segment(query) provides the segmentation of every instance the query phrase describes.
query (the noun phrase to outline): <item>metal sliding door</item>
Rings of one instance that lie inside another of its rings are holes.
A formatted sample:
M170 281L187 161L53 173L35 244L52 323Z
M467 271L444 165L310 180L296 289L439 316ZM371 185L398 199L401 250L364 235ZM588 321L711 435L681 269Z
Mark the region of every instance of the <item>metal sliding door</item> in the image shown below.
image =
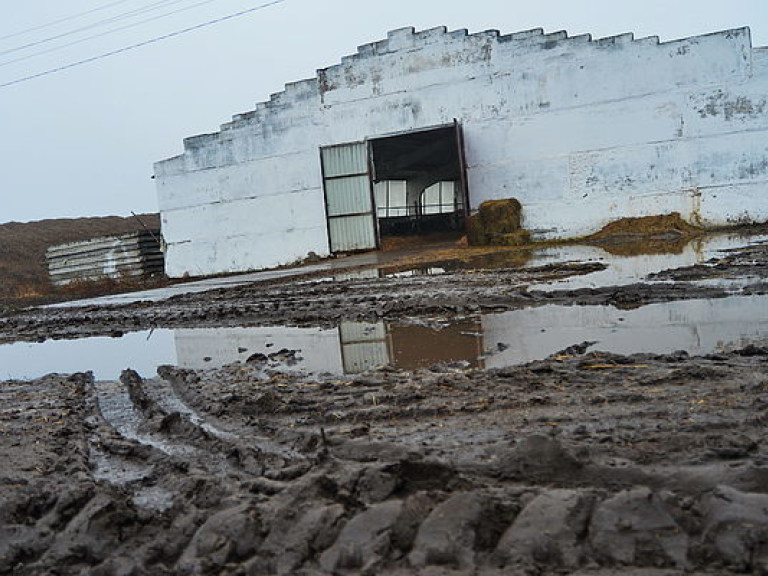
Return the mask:
M361 142L321 148L321 153L326 211L331 253L374 249L377 248L376 220L370 179L367 146L365 142Z

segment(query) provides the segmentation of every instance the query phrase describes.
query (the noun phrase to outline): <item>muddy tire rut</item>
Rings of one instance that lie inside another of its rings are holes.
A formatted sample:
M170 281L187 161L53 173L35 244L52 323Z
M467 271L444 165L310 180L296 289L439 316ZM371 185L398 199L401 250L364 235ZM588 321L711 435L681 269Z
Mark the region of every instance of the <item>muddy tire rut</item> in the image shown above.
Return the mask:
M373 371L347 381L307 382L257 379L241 366L199 373L166 367L161 378L146 379L128 370L117 382L95 382L86 374L5 385L5 406L15 406L17 419L5 412L3 435L20 439L2 444L13 465L2 477L0 570L9 574L40 574L54 569L61 574L191 574L482 573L610 573L623 567L646 567L644 574L759 571L767 568L761 551L768 540L768 455L761 444L768 405L768 350L712 357L575 355L492 372L476 370ZM377 398L378 418L367 415L373 393ZM45 467L18 464L31 457Z

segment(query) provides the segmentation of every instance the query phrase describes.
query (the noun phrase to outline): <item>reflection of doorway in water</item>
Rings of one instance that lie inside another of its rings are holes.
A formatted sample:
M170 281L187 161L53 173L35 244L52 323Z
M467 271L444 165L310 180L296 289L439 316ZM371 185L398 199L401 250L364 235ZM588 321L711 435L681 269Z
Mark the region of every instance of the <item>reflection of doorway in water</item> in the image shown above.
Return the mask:
M483 341L481 321L478 317L453 321L449 323L433 326L382 322L372 323L362 323L356 322L342 323L340 327L341 346L344 371L349 374L357 373L379 366L389 364L399 369L412 370L429 367L436 364L449 364L455 362L466 362L468 367L483 367Z

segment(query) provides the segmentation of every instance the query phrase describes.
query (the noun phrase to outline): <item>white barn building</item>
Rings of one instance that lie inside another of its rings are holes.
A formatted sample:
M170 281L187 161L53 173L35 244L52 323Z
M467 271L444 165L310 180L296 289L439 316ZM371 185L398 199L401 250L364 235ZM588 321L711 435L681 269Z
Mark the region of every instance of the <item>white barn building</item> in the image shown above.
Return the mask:
M768 47L753 48L748 27L663 43L655 37L634 40L632 33L593 41L589 35L570 37L564 32L545 34L539 29L505 35L493 30L475 34L439 28L418 32L408 28L390 32L386 40L364 45L337 65L319 70L316 77L290 84L252 111L235 116L217 132L185 139L183 155L156 163L155 170L164 239L168 244L166 272L173 277L253 270L291 263L307 256L377 248L383 235L461 226L463 216L488 199L517 198L523 206L523 225L536 239L585 236L615 219L679 212L688 222L707 227L768 220Z

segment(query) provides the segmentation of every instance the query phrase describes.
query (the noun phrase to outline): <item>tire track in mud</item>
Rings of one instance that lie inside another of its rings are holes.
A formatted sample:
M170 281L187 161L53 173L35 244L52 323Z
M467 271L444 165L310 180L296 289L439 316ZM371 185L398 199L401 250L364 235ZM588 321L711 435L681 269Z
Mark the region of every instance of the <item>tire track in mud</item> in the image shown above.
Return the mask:
M764 450L732 434L732 423L759 416L768 369L764 355L728 356L725 360L643 355L630 358L595 354L541 362L484 374L473 370L367 373L350 382L307 387L301 382L252 380L250 389L226 371L166 373L166 382L146 381L128 372L117 385L51 378L3 397L10 405L44 407L63 419L68 445L96 444L118 465L126 461L151 468L147 476L119 481L81 474L76 482L55 474L38 477L40 491L28 487L26 503L0 507L0 573L37 574L54 569L60 574L424 574L451 571L486 574L607 573L641 567L643 574L695 573L706 568L722 574L768 569L762 552L768 544L768 503ZM398 415L392 422L355 420L354 413L370 403L365 393L375 389L383 406L396 406L399 387L417 387L421 395L411 401L422 404L514 393L529 413L489 404L486 410L459 412L434 419ZM225 466L199 452L224 454L232 445L228 433L247 439L249 431L281 445L294 446L310 465L281 474L295 463L278 457L248 469L235 462ZM684 423L634 410L636 389L656 390L658 405L710 398L696 410L727 406L717 417ZM691 457L707 456L702 462L676 466L673 453L665 461L643 466L632 460L639 452L630 447L642 437L665 443L683 431ZM316 403L333 413L333 404L344 405L349 417L326 428L318 446L299 448L301 438L318 437L315 427L304 429L293 422ZM171 455L121 435L121 431L194 447L195 452ZM452 450L431 454L424 433L436 422L445 424L437 438ZM574 402L595 391L614 400L608 403ZM88 469L87 449L71 462ZM550 424L558 415L569 416L555 433ZM647 366L642 376L629 379L639 365ZM597 418L607 406L617 417ZM680 386L685 372L698 378ZM614 438L604 443L598 425ZM220 400L237 389L240 397ZM29 428L44 443L40 428ZM301 402L289 402L300 391ZM24 393L28 404L17 403Z
M236 476L262 474L266 468L274 470L307 465L308 457L243 428L236 431L223 429L218 425L212 424L184 403L176 394L170 382L160 379L146 381L133 371L125 370L119 382L96 382L94 386L100 412L108 425L126 440L138 443L180 461L185 467L219 475L224 474Z

